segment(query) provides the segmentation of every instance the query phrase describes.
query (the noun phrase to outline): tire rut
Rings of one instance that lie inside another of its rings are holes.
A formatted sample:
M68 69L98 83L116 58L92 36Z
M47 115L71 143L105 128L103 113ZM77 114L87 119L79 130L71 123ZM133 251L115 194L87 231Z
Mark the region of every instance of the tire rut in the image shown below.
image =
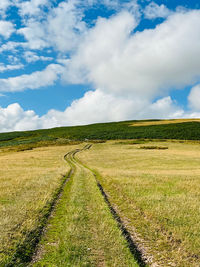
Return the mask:
M37 222L37 226L26 234L26 236L23 242L18 244L17 248L10 261L4 266L6 267L21 266L27 266L32 262L33 262L37 259L38 249L38 245L43 235L48 224L49 219L52 215L60 198L61 198L63 190L66 184L69 180L74 174L76 169L75 164L71 164L70 162L70 158L72 154L75 155L78 151L77 149L76 151L68 152L68 153L64 155L64 159L69 163L70 167L70 169L66 176L63 176L63 178L61 184L57 190L55 192L50 202L46 204L39 215L38 221Z
M31 263L37 262L40 257L42 253L42 251L41 253L42 248L38 248L38 245L42 237L43 236L48 225L49 218L52 216L53 216L53 212L55 211L57 203L62 196L62 193L66 184L69 180L75 173L76 169L76 165L77 163L75 159L75 156L78 152L89 149L93 145L87 144L81 149L76 149L69 152L64 155L64 160L69 164L70 168L70 169L67 175L66 174L66 178L59 189L59 193L56 198L52 206L51 205L51 210L46 219L45 224L42 228L40 232L40 236L38 237L37 242L38 243L34 244L34 250L32 254L29 256L31 257L27 262L26 261L27 265ZM11 264L13 265L6 265L9 267L13 266L17 266L19 265L15 265Z
M105 202L108 207L113 218L117 223L118 227L120 230L126 241L130 251L134 258L138 263L139 267L143 267L147 266L145 262L142 254L137 245L132 238L130 233L126 228L122 220L117 212L114 208L109 200L108 196L104 190L102 186L98 180L96 174L89 168L76 159L76 154L83 151L88 150L92 147L92 144L87 144L81 149L76 149L65 154L63 159L70 165L70 169L68 173L64 178L61 185L58 189L50 203L47 210L39 220L37 227L28 233L23 243L19 245L13 257L6 267L17 266L28 266L33 263L37 261L40 256L42 248L43 247L39 248L38 245L48 225L49 217L53 216L53 212L55 211L58 201L62 197L62 193L66 184L69 180L76 172L76 165L78 164L87 169L93 174L94 178L99 189L103 197Z
M97 178L97 176L90 168L86 166L79 160L77 160L75 156L76 156L77 152L79 152L90 149L92 146L92 144L88 144L82 149L72 154L73 161L74 161L76 165L77 163L81 165L83 167L89 170L93 175L96 181L97 187L98 187L100 191L102 196L103 196L104 200L108 207L113 218L117 223L118 227L120 230L128 245L130 251L134 258L137 262L140 267L144 267L147 266L146 259L145 261L146 258L138 247L138 244L135 243L130 233L125 226L125 225L117 212L114 208L109 200L108 196L100 183Z

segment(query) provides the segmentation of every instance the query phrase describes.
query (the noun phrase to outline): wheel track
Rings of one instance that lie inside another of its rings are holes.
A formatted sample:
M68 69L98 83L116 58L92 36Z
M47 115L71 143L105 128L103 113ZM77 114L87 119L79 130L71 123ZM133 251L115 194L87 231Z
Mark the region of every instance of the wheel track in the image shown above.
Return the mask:
M36 227L27 233L25 238L23 242L18 244L16 250L8 264L3 265L6 267L23 266L28 266L30 262L34 262L38 252L37 249L38 243L40 242L42 235L43 235L48 224L48 221L51 216L56 208L56 205L60 198L61 198L63 190L66 184L69 180L74 174L76 170L76 165L71 162L70 158L80 151L80 149L76 149L76 150L68 152L68 153L64 155L64 159L68 162L70 166L70 170L68 171L67 175L63 176L63 178L61 184L57 190L55 192L50 202L46 204L39 215Z
M85 168L91 172L101 193L102 197L103 195L104 200L108 207L113 218L117 223L118 227L120 230L123 236L127 242L129 249L131 253L138 263L139 267L143 267L147 266L146 259L146 258L138 247L138 246L134 241L130 233L127 229L125 225L117 212L115 208L114 208L109 200L108 196L99 181L98 181L96 173L91 169L75 157L77 153L82 151L90 149L92 146L92 144L88 144L82 149L81 149L74 151L75 152L71 154L73 162L80 165L84 168Z
M69 180L74 175L76 171L77 165L81 165L84 169L85 168L91 172L102 195L104 200L108 207L122 234L126 240L130 251L133 256L137 261L139 266L143 267L147 266L144 259L142 254L138 247L133 240L130 233L129 233L119 215L110 202L108 196L100 183L97 178L97 176L94 171L89 168L88 166L84 165L81 161L76 158L76 154L83 151L88 150L92 147L92 144L87 144L81 149L76 149L69 152L64 155L64 160L70 165L70 169L68 173L64 178L61 184L50 203L47 211L38 221L38 225L36 229L34 229L28 233L23 243L19 245L16 251L11 260L5 267L18 266L27 266L31 263L34 263L37 259L40 253L38 249L38 245L47 227L49 218L51 217L55 209L58 202L62 195L62 193L66 184ZM27 248L30 251L27 254Z
M34 251L31 256L31 260L29 260L27 264L30 262L33 263L37 261L40 256L40 248L37 246L43 235L47 227L49 218L52 216L56 208L56 205L61 197L62 197L62 193L66 184L69 180L71 178L72 178L76 171L76 165L77 163L75 159L75 155L79 152L85 150L90 149L92 145L88 144L81 149L76 149L68 152L63 156L64 160L69 164L70 168L70 169L66 177L66 178L59 189L59 194L54 202L53 206L51 207L51 211L48 215L48 217L42 230L40 234L40 236L37 243L34 248ZM10 267L16 265L7 265ZM17 264L16 266L18 266Z

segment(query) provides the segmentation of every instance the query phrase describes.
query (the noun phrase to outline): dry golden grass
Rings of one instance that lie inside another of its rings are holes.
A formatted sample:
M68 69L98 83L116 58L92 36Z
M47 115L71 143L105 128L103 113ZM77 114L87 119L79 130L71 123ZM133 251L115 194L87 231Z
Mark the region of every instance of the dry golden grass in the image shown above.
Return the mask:
M0 258L0 262L5 260L15 249L15 247L19 241L23 240L25 233L31 230L34 226L37 220L38 213L51 197L56 188L60 185L61 181L62 175L66 174L69 168L63 158L63 155L68 151L72 149L72 146L61 146L57 147L50 147L40 148L19 152L0 152L0 210L0 250L1 254Z
M126 223L128 228L134 235L136 231L139 242L145 247L149 255L153 255L154 261L159 263L159 266L195 266L199 266L200 258L200 214L199 210L200 196L200 144L193 142L187 142L183 143L166 141L165 145L169 148L165 150L146 150L140 149L140 145L115 145L116 142L109 142L105 144L100 144L94 145L92 149L83 153L79 156L82 161L90 167L97 170L101 175L100 180L112 203L116 207L122 218ZM155 146L162 146L163 142L149 142L149 145Z
M200 119L170 119L172 120L168 120L152 121L142 121L134 122L134 123L130 125L133 126L143 126L156 125L171 124L179 123L190 122L200 122Z

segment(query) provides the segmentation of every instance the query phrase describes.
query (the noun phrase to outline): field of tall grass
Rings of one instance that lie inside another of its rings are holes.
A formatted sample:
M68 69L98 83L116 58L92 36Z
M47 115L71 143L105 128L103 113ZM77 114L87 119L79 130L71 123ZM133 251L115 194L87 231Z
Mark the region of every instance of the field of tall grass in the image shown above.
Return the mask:
M66 174L69 168L63 158L63 156L67 151L71 149L71 146L61 146L57 147L51 147L37 148L32 150L20 151L0 151L0 215L0 266L4 266L8 259L10 259L18 246L22 244L27 234L37 226L39 216L42 212L43 207L50 201L55 191L60 185L64 175Z
M99 180L113 205L141 248L144 253L160 266L178 266L182 267L195 266L199 266L200 258L200 212L199 208L200 198L200 144L193 142L165 141L167 142L147 142L119 141L110 141L104 144L97 144L89 151L79 154L78 158L85 164L96 171ZM152 147L152 149L141 149L145 142L145 147ZM168 149L158 149L164 146Z
M15 146L1 148L0 153L0 256L0 266L5 266L10 262L12 266L19 266L20 262L30 262L32 257L27 256L36 251L30 244L34 238L41 240L38 251L30 264L34 266L75 266L118 266L138 266L138 263L120 229L98 187L99 183L109 199L111 205L117 213L142 255L142 260L158 266L197 267L200 261L200 212L199 208L200 198L200 141L168 140L153 140L146 139L130 140L94 141L90 149L76 150L85 147L83 143L73 141L70 146L70 141L64 138L51 143L46 142L37 144L22 144ZM59 199L49 220L44 222L40 219L47 216L49 206L64 181L64 175L69 172L72 165L74 169L70 178L64 187ZM34 231L42 222L46 227L45 233ZM63 156L70 151L75 151L69 159L67 164ZM30 254L29 249L33 250ZM24 246L22 250L18 249Z

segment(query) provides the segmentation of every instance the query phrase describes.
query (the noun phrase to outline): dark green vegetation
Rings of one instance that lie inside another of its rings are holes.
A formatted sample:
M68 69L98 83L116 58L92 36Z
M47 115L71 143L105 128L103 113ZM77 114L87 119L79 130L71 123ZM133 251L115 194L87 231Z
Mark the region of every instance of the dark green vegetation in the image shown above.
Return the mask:
M7 146L11 146L36 143L40 146L47 144L51 145L56 144L56 145L65 143L68 144L69 140L80 141L87 139L92 140L105 140L128 139L168 139L191 140L200 140L200 123L197 121L191 121L178 123L168 124L155 125L137 126L132 126L136 121L126 121L124 122L118 122L95 124L83 126L65 127L56 128L43 130L29 131L20 132L2 133L0 135L0 147Z
M159 149L157 150L162 149L168 149L168 147L166 146L154 146L156 145L152 146L148 145L149 146L141 146L140 149Z

